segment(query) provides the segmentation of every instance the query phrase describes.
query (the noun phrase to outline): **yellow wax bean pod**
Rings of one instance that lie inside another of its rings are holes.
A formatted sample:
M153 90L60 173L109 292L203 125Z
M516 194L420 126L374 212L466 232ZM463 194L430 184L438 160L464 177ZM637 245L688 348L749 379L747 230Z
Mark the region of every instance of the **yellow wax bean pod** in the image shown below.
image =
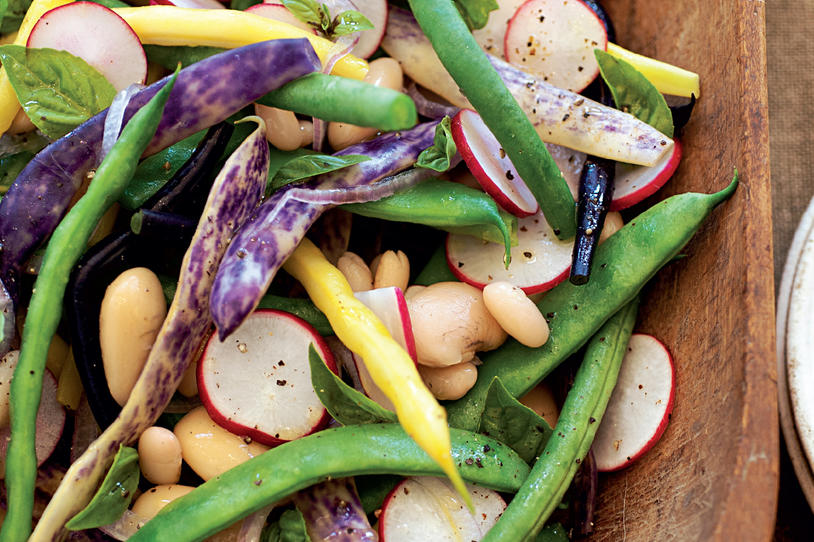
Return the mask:
M692 94L698 99L700 95L700 79L698 74L661 61L650 58L627 50L615 44L609 42L607 46L607 53L615 57L626 61L639 70L661 93L689 98Z

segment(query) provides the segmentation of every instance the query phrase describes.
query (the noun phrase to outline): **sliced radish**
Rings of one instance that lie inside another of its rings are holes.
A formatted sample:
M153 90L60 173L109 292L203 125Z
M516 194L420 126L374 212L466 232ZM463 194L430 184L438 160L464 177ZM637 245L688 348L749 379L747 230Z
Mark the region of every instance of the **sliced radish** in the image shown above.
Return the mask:
M479 45L488 53L504 59L504 42L508 24L518 9L526 0L499 0L497 3L498 9L489 13L488 22L483 28L471 31Z
M621 368L618 380L596 435L593 447L598 470L605 472L624 468L640 457L654 445L665 431L673 408L675 392L675 375L672 357L664 345L651 335L637 333L632 335Z
M170 5L178 7L194 9L225 9L225 6L217 0L150 0L150 5Z
M463 109L454 116L451 124L453 139L464 161L483 189L505 210L519 217L534 215L539 209L539 204L525 183L520 177L511 161L497 140L488 128L478 113L470 109Z
M415 362L417 358L415 344L409 312L402 290L397 287L387 287L366 291L355 292L355 297L369 308L383 323L392 336L408 353ZM368 396L382 406L394 412L395 407L373 380L361 357L353 353L354 360L363 389Z
M605 27L593 10L580 0L528 0L517 11L509 22L505 37L505 56L508 61L532 73L540 75L545 81L554 86L578 92L588 86L600 71L594 55L594 48L606 49L608 40Z
M94 2L79 1L54 8L44 14L34 26L26 44L30 48L51 48L66 51L81 58L100 72L112 85L118 91L134 83L144 83L147 75L147 59L139 38L133 30L120 16L110 9Z
M557 144L546 143L547 149L563 175L575 201L578 199L578 194L581 172L586 159L586 153L578 151Z
M541 213L518 219L518 245L511 247L512 262L507 270L502 262L506 250L502 244L490 243L468 235L450 234L447 239L446 248L447 263L458 279L482 289L488 283L499 281L506 281L522 289L529 295L549 290L568 277L573 247L573 239L566 241L559 240Z
M617 163L616 169L613 198L610 205L610 211L616 211L625 209L640 202L657 192L671 177L679 165L682 155L682 147L679 141L675 139L671 150L663 156L655 166L649 167Z
M412 477L404 480L391 491L385 500L379 522L379 535L382 542L413 542L419 540L426 542L480 541L497 521L506 508L506 503L496 491L467 484L467 489L472 499L474 507L474 514L470 513L465 504L449 482L445 479L429 477Z
M369 30L362 31L359 36L359 41L352 51L353 55L363 58L368 58L378 49L383 39L387 25L388 9L388 4L386 0L351 0L351 2L356 8L360 12L373 24L374 28Z
M310 434L327 424L328 415L312 387L308 355L309 345L313 345L332 371L337 372L334 359L324 340L308 323L289 313L275 310L257 310L224 342L220 342L215 333L211 338L198 365L198 383L200 398L211 418L218 424L234 434L246 436L260 443L272 446Z
M289 11L283 4L275 3L262 3L251 6L245 10L246 12L281 22L287 23L299 28L310 31L317 35L317 30L300 20Z
M38 467L42 465L54 451L61 437L64 428L66 417L65 409L57 400L57 380L47 368L43 375L43 386L41 399L36 420L35 450ZM11 435L10 426L0 429L0 478L4 478L6 467L6 454Z

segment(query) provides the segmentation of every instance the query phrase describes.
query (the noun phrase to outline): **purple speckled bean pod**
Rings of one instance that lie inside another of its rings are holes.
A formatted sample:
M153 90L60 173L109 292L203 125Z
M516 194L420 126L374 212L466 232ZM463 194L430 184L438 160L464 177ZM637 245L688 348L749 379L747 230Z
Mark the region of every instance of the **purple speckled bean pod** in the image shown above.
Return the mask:
M378 534L371 526L363 509L352 477L326 481L302 490L294 495L293 501L303 516L309 538L314 542L378 542Z
M185 255L175 297L140 376L119 416L71 467L36 527L30 541L49 541L59 537L65 523L88 503L120 445L130 443L157 419L169 402L187 367L194 358L212 323L209 317L209 296L217 267L235 230L246 220L262 198L268 174L269 153L262 121L256 117L249 117L261 124L241 145L226 162L214 183L193 239Z
M307 39L267 41L224 52L187 67L180 72L155 136L145 152L145 156L153 154L194 133L225 119L261 96L297 78L319 69L320 61ZM17 280L20 270L31 253L52 233L64 214L76 191L97 163L101 150L106 109L41 151L20 174L0 203L0 277L14 300L18 298ZM156 93L165 81L161 80L136 93L130 101L124 115L125 122Z
M277 271L294 250L317 218L333 205L305 202L293 198L287 193L297 190L330 190L349 189L372 184L383 178L403 170L414 164L420 152L432 145L437 121L422 124L408 131L389 133L370 141L351 146L335 154L364 154L372 159L338 171L321 175L306 183L289 185L278 191L254 212L231 244L217 272L210 303L212 315L222 341L229 336L254 309L268 288Z

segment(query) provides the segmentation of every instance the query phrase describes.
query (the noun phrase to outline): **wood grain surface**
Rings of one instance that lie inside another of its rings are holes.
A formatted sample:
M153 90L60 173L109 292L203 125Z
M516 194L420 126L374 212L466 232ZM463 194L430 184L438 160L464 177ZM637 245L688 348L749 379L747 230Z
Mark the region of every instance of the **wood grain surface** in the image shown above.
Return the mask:
M606 3L617 28L618 41L621 46L700 72L702 96L684 135L685 156L677 174L658 197L686 191L715 191L727 185L736 167L743 181L732 199L719 208L685 250L689 257L665 268L650 285L638 328L664 339L677 363L677 398L671 422L660 443L632 468L602 478L595 540L770 540L774 529L778 484L778 434L774 340L774 296L765 41L764 2L752 0L614 0Z

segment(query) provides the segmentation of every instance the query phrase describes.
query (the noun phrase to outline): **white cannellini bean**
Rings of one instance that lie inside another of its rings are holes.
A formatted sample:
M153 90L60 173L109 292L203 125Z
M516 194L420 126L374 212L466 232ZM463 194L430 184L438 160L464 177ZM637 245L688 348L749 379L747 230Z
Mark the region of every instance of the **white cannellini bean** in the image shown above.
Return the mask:
M425 384L435 397L440 400L455 400L464 396L474 385L477 379L477 367L471 362L465 362L445 367L430 367L419 365L418 370Z
M180 478L182 462L182 451L180 442L173 432L163 427L154 426L145 430L140 437L138 443L139 466L145 478L153 484L176 484Z
M408 281L409 283L410 267L409 260L405 253L400 250L396 252L389 250L379 256L374 274L373 288L398 287L403 291L407 289Z
M100 324L100 342L105 373L111 395L120 405L124 405L145 363L167 311L166 302L158 277L149 269L141 267L127 270L118 276L108 287L102 302L99 318Z
M177 423L173 431L181 444L183 460L203 479L208 480L268 450L268 447L232 433L216 424L209 416L204 406L200 406L192 410Z
M367 291L373 288L373 276L370 269L361 257L352 252L347 251L337 260L337 267L342 273L348 281L351 287L354 292Z
M411 296L407 303L411 318L418 360L420 364L433 367L443 367L473 360L475 352L495 349L505 341L507 335L487 309L480 290L468 284L456 282L440 282L431 285Z
M403 293L404 293L405 300L408 300L422 291L426 288L426 286L414 284L409 286Z
M162 509L172 501L189 493L196 488L193 487L175 484L169 484L165 485L158 485L144 492L137 498L132 507L132 512L146 520L152 519Z
M305 147L309 145L313 142L314 129L313 122L305 120L299 120L299 128L301 139L300 143L300 147Z
M383 57L369 62L369 71L364 81L375 86L401 91L403 86L403 73L399 62L389 57ZM330 122L328 128L328 142L334 150L341 150L349 146L373 137L377 134L377 128L363 127L337 122Z
M299 121L293 112L259 104L255 104L255 111L256 115L262 118L266 124L266 137L270 144L280 150L287 151L291 151L300 147L303 139L300 129Z
M530 347L541 347L549 338L549 327L544 317L534 303L528 298L523 290L505 281L499 281L488 284L483 291L483 298L487 308L491 314L505 331L521 343Z
M599 244L603 243L608 238L622 228L624 224L621 214L617 210L612 212L608 212L606 216L602 231L600 232Z

